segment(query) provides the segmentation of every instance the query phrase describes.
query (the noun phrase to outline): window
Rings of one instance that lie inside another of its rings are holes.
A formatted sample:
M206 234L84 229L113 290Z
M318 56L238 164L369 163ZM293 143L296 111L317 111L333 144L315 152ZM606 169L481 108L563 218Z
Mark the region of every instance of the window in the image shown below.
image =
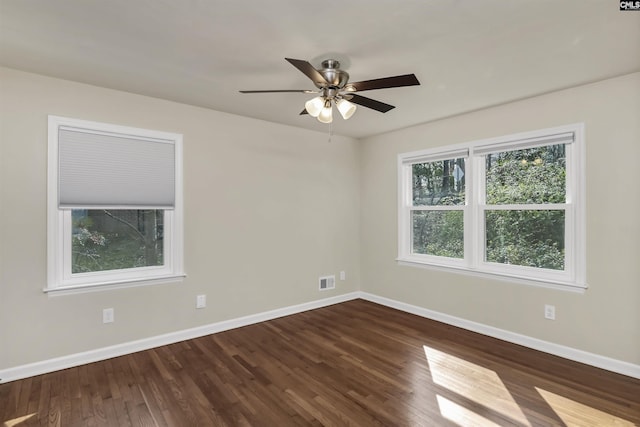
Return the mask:
M182 268L182 212L181 135L50 116L49 121L48 262L48 284L45 291L69 291L107 285L127 286L133 283L146 284L175 279L184 276Z
M573 125L563 127L474 142L453 147L399 154L399 261L404 264L423 265L439 268L451 268L476 274L509 277L523 282L577 288L585 288L584 171L582 147L583 125Z
M432 257L449 257L451 261L464 259L464 214L466 210L466 187L465 166L467 155L467 150L457 153L443 153L443 155L427 156L420 161L410 165L411 179L411 201L409 205L411 226L411 253L424 255L426 260Z

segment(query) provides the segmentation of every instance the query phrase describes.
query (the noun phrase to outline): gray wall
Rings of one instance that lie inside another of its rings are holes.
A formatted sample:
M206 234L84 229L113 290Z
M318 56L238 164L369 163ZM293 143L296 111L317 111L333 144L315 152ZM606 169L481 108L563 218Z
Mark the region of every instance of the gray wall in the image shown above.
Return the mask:
M640 364L640 224L640 191L638 185L638 162L640 155L640 73L629 75L479 111L370 138L362 143L361 207L361 254L362 290L378 295L497 328L631 363ZM397 265L397 154L417 150L569 124L584 121L586 138L587 234L587 281L590 288L583 294L573 293L420 268ZM545 320L543 316L544 303L556 305L556 321Z
M329 144L328 135L141 96L0 68L0 201L2 205L0 221L0 369L7 368L181 330L346 293L359 289L359 149L356 140L334 136ZM184 134L185 269L188 276L184 282L52 297L41 292L46 284L47 114L180 133ZM335 291L318 292L318 277L345 270L347 281L337 281ZM115 307L115 324L102 325L102 308ZM206 293L208 308L195 310L195 295Z
M0 68L0 370L243 316L360 290L520 334L640 365L640 203L636 163L640 155L640 73L562 91L358 141L335 136L330 144L327 135L146 97ZM579 294L397 265L396 155L404 152L577 122L586 123L587 165L587 292ZM47 114L181 133L184 135L185 199L185 267L188 277L179 283L51 297L42 292L46 279L46 212ZM336 291L317 292L317 276L347 271L347 282L338 281ZM104 307L115 307L116 323L103 326L101 312ZM543 304L555 304L557 321L543 319ZM202 293L208 296L208 308L195 310L195 295Z

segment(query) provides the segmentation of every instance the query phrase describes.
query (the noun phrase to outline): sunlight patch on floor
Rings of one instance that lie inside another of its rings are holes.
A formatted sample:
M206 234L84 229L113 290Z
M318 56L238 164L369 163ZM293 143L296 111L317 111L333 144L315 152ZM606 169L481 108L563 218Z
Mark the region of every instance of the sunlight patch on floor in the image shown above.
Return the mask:
M478 365L429 347L423 346L428 361L432 379L435 383L506 417L525 426L531 426L521 409L498 376L496 372Z
M3 427L12 427L16 426L21 423L26 421L36 415L36 413L31 414L5 421L3 425Z
M437 400L440 412L443 417L462 427L472 426L485 427L500 427L499 425L466 408L439 395L436 395Z
M537 391L564 423L569 427L575 426L586 427L592 426L629 427L635 427L636 424L593 408L570 399L536 387Z

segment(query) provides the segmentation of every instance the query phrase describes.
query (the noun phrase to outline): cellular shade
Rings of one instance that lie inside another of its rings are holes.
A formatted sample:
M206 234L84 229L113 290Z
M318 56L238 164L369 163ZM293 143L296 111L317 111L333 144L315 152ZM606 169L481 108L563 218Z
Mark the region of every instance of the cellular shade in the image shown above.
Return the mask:
M170 209L174 207L175 197L175 145L173 141L148 139L127 135L93 132L61 126L58 131L59 208L124 208L139 209L143 208Z
M456 149L445 151L439 151L436 153L426 153L419 152L414 155L410 156L403 156L402 162L406 164L425 163L446 160L461 158L467 158L469 155L469 148L463 148L461 149Z
M509 143L504 143L484 145L479 146L474 149L474 153L483 155L492 153L516 150L550 145L574 143L575 137L574 132L567 132L553 135L546 135L541 137L529 138L521 140L516 140Z

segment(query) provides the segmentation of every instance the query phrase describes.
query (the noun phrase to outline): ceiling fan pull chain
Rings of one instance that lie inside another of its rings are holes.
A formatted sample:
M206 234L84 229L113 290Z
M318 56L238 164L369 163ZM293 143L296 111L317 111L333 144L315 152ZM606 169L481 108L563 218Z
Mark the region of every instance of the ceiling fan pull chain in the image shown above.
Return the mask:
M332 141L333 130L332 126L332 122L329 123L330 127L329 132L329 136L328 143L331 143Z

